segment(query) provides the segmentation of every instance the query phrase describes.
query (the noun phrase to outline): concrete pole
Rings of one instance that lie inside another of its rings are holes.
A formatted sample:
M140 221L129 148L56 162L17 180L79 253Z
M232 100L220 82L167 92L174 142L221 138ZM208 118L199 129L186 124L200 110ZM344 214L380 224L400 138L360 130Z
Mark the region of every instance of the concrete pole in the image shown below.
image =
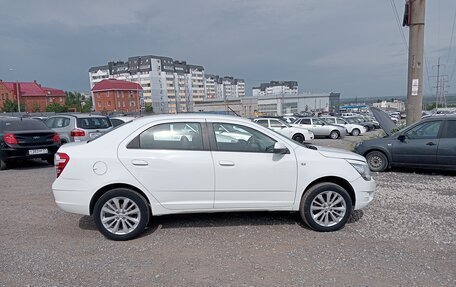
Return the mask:
M409 33L409 46L408 69L407 103L407 113L406 124L408 126L420 120L422 116L423 88L423 62L424 40L425 1L426 0L409 0L409 24L410 28Z

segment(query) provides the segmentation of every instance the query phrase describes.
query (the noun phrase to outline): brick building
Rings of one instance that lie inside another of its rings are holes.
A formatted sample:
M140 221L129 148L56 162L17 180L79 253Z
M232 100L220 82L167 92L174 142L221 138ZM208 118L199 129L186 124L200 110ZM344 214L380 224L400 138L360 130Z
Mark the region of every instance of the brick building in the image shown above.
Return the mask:
M0 109L3 109L3 106L6 99L17 102L18 95L20 95L19 100L20 104L25 106L25 112L45 112L47 106L53 103L57 103L64 106L66 96L64 91L59 89L44 87L37 83L36 81L32 82L0 82Z
M106 112L139 112L143 106L143 88L137 83L122 80L110 79L105 79L95 84L92 90L94 102L94 107L95 111Z

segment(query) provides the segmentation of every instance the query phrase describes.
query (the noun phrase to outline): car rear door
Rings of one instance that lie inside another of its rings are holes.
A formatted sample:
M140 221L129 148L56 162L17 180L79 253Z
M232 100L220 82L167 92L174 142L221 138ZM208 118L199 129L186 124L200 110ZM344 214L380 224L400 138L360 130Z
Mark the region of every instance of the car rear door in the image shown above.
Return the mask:
M131 173L166 209L179 210L212 209L214 201L214 168L211 154L207 140L204 135L205 120L197 119L191 120L179 120L158 122L143 128L128 139L128 143L123 143L119 148L118 156L121 162Z
M419 124L408 130L404 133L405 139L404 141L397 140L393 141L393 149L392 160L393 164L402 165L414 165L418 166L427 165L435 165L437 162L437 150L439 143L439 137L440 131L443 125L443 120L437 120L433 121L427 121Z
M450 167L456 169L456 120L451 119L446 121L439 143L437 151L437 164Z
M273 154L273 147L276 140L269 136L251 127L246 126L245 123L228 123L215 120L208 120L208 126L215 172L215 209L245 208L246 209L289 208L293 205L295 196L297 179L297 165L294 150L289 146L290 154ZM228 140L217 135L213 130L218 130L218 125L229 124L235 129L248 135L248 141L240 140L234 137Z

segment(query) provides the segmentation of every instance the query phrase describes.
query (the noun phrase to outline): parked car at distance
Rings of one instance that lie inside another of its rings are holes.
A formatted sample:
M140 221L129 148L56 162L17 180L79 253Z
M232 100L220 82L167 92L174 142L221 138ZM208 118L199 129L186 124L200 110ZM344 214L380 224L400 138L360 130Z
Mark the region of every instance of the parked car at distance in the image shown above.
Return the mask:
M440 169L456 170L456 115L454 116L447 116L429 117L395 133L391 133L391 128L384 128L387 137L360 142L356 145L354 151L359 154L365 156L371 170L380 172L394 166L421 168ZM386 120L390 120L386 114ZM381 122L382 127L386 124ZM389 126L393 126L392 121Z
M307 117L303 118L299 118L291 125L294 127L298 127L307 129L313 133L317 137L328 137L332 139L336 139L343 138L347 133L346 128L341 126L333 125L327 123L321 119L314 117Z
M57 133L50 129L41 121L33 119L0 117L0 170L7 169L9 164L16 161L37 158L45 160L50 164L54 164L54 156L60 145L60 139Z
M109 131L112 127L111 122L107 116L84 114L60 114L48 118L46 121L46 125L58 133L61 139L62 144L72 142L86 141L87 140L93 139Z
M367 131L375 130L376 128L374 123L366 121L363 119L357 116L349 116L347 117L343 117L348 123L353 124L357 124L361 125L365 127Z
M259 118L252 120L256 123L260 125L271 129L283 135L300 143L314 139L314 135L310 130L299 127L294 127L287 123L279 119L275 118L270 118L262 117L264 118Z
M125 123L134 119L135 119L134 117L126 116L119 116L117 117L111 117L110 120L112 124L113 127L115 127Z
M68 212L93 216L96 226L103 235L114 240L127 240L139 236L153 216L183 213L206 213L234 211L298 211L303 221L313 230L325 232L338 230L346 224L353 210L362 209L374 199L375 182L371 177L365 158L354 153L338 149L318 147L308 148L271 130L239 117L211 115L184 114L180 115L163 115L140 118L120 126L94 140L62 146L56 156L57 178L51 187L58 206ZM170 134L183 129L188 125L197 131L191 139L176 141L172 138L161 137L158 141L154 134L168 130ZM231 141L217 139L218 125L230 126L244 134L249 134L250 138L246 141L233 136Z
M334 124L342 126L344 126L350 135L354 136L358 136L364 134L367 130L365 127L359 124L352 124L340 117L322 117L323 120L329 124Z

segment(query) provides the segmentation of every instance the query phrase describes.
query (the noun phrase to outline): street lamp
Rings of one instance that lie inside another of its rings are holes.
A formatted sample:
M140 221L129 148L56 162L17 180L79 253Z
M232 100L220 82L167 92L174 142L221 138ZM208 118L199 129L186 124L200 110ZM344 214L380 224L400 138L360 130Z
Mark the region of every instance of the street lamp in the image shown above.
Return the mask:
M19 115L21 111L20 108L20 99L19 84L18 82L16 70L12 68L9 68L9 71L13 73L13 72L16 73L16 91L18 110Z

